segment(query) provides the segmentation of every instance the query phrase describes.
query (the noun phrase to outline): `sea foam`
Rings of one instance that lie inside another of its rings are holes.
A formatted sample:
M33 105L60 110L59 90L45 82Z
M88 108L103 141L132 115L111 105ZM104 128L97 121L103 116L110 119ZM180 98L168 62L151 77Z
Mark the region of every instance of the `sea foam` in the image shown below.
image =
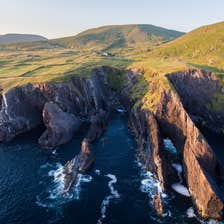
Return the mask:
M104 175L110 179L110 181L108 182L108 186L110 190L110 195L106 196L102 202L101 207L101 216L99 220L98 218L97 224L102 224L103 219L107 218L106 217L106 212L111 200L118 199L120 198L120 196L118 192L114 187L114 185L117 181L117 179L115 175L111 174Z

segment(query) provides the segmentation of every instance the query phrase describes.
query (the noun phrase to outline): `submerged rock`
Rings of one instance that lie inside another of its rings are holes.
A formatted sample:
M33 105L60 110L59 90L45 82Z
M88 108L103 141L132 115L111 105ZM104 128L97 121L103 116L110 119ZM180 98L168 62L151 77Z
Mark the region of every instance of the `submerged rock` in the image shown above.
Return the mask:
M52 102L49 102L45 104L43 112L43 120L45 125L47 129L46 130L39 139L39 143L42 147L47 148L53 148L60 145L64 144L71 140L74 134L79 128L81 124L80 120L74 115L63 111L58 105Z
M180 183L174 183L176 184L172 184L172 186L173 190L174 190L178 193L184 196L189 197L190 197L190 194L188 190L185 186Z

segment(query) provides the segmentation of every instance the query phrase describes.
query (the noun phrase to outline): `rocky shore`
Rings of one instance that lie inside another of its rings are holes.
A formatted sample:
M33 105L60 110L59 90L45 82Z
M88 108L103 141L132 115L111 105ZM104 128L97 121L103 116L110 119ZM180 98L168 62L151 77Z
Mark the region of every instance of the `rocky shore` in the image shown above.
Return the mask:
M156 90L160 100L153 110L149 108L147 100L137 104L130 96L130 89L139 81L134 71L128 71L124 74L115 68L104 67L93 70L90 78L75 78L59 83L30 84L11 89L1 94L0 121L0 142L6 142L23 133L27 132L40 125L45 126L45 130L39 139L39 144L46 149L53 149L70 141L83 124L87 125L86 133L81 145L80 153L64 166L65 181L64 194L68 193L76 183L78 174L84 172L90 168L94 162L94 153L91 148L91 144L100 137L106 128L111 112L121 104L129 114L129 125L135 136L138 144L138 153L140 161L144 164L146 169L152 172L159 181L163 191L167 191L171 185L171 165L168 160L163 140L165 136L170 138L180 153L183 166L184 175L190 194L199 214L204 218L223 219L224 197L221 189L224 182L224 170L213 151L195 124L197 120L204 121L205 125L211 129L221 132L224 126L223 121L224 113L218 108L214 108L215 100L224 93L218 80L214 74L204 72L200 70L190 70L172 74L166 76L172 88L151 88L147 94L153 94ZM113 75L115 80L123 75L124 82L121 90L115 90L109 81L108 74ZM161 197L159 193L153 200L158 213L162 216L163 210Z

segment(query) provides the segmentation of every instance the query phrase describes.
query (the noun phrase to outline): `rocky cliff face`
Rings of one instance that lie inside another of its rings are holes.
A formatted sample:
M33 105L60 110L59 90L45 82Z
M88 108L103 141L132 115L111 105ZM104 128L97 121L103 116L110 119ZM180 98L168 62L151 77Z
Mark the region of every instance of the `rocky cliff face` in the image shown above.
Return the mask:
M223 182L223 169L212 150L185 110L178 96L172 90L164 90L161 94L161 101L157 108L156 115L159 121L163 133L171 138L178 149L182 151L183 155L183 161L185 177L192 197L201 215L206 218L221 218L223 214L223 196L220 189Z
M64 144L70 141L72 138L74 134L79 128L81 124L81 122L79 118L72 114L67 112L65 112L56 104L52 102L47 102L44 107L43 112L43 119L44 123L47 128L45 132L43 133L39 139L39 144L44 148L53 148L60 145Z
M138 155L141 162L145 165L146 169L150 171L155 174L160 182L162 189L165 190L167 185L168 169L167 163L168 163L166 156L166 152L164 148L163 139L161 135L159 127L157 123L156 119L152 113L146 110L142 110L140 106L133 109L131 113L130 120L129 124L135 135L138 145Z
M219 82L214 78L212 74L197 70L173 74L168 75L169 81L170 79L177 91L162 85L152 85L148 94L157 94L160 100L155 106L152 114L149 107L148 99L145 98L142 105L132 111L131 120L131 125L134 130L138 142L140 158L149 170L155 173L162 184L170 182L167 179L168 162L164 154L162 139L161 134L171 139L177 148L183 155L184 174L187 182L190 194L202 217L207 218L222 219L223 215L224 201L223 193L221 189L224 182L223 168L217 159L213 151L192 120L192 115L206 119L211 128L219 118L217 112L211 112L209 107L207 107L208 103L212 101L215 94L221 90ZM177 92L181 94L179 98Z
M31 85L20 87L16 87L7 92L2 94L1 100L0 123L0 141L8 141L12 139L17 135L23 133L32 129L41 124L42 120L41 114L43 106L44 106L45 98L38 89L36 89Z
M138 106L132 107L136 101L129 95L133 87L139 80L133 72L129 71L126 75L126 84L118 96L108 82L107 74L122 75L115 69L105 67L94 70L90 78L73 78L62 83L52 83L29 85L14 88L2 94L0 98L1 107L0 116L0 142L8 141L20 134L28 131L42 124L47 128L39 140L42 147L53 148L69 141L82 122L88 122L90 127L83 142L80 154L65 165L64 169L67 176L67 186L65 192L69 191L69 186L75 184L78 173L89 168L94 160L89 145L100 136L105 129L110 110L121 101L127 110L131 110L130 125L135 134L139 147L139 157L147 169L154 173L160 181L161 187L165 190L168 184L169 167L163 144L163 135L168 136L183 155L184 174L192 197L202 217L219 219L223 218L224 199L221 189L224 182L224 169L217 159L214 153L192 120L192 117L199 117L212 127L219 121L219 131L223 126L223 115L221 110L213 110L208 105L214 104L214 97L223 93L221 85L212 74L196 70L167 75L180 96L171 88L151 86L150 94L157 93L160 99L152 112L148 106L147 98ZM160 209L159 194L155 201Z
M31 85L31 84L20 87L16 87L2 94L1 101L0 122L0 141L9 141L19 134L26 132L44 123L47 129L39 141L49 148L59 145L64 142L59 137L58 142L52 141L52 135L57 136L56 129L57 125L57 131L62 132L62 124L57 123L56 126L57 115L62 118L74 116L80 120L90 122L90 117L98 112L102 109L108 112L112 106L117 103L115 93L111 89L107 80L107 73L111 71L115 75L120 75L118 70L106 67L99 69L93 70L90 78L73 78L62 83L50 83ZM57 108L57 111L52 109L47 102L53 102ZM72 135L73 129L68 131L67 135ZM67 141L70 137L66 136ZM52 117L54 113L56 117ZM54 128L50 128L53 124Z
M175 88L178 93L185 108L188 112L191 117L197 121L201 122L209 128L216 132L222 132L224 125L224 113L223 109L224 103L224 90L220 81L216 75L210 72L199 70L188 70L168 75L168 79L169 79Z

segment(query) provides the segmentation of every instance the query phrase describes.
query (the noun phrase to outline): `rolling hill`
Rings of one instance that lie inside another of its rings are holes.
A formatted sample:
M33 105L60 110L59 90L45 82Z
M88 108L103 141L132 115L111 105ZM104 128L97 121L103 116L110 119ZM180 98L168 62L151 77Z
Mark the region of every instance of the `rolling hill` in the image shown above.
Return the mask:
M48 39L44 37L39 35L25 34L6 34L4 35L0 35L0 44L8 44L13 43L26 42L41 41L45 41Z
M105 26L88 30L81 33L75 36L68 37L52 40L51 42L59 44L65 47L67 47L81 50L85 49L92 50L112 50L120 48L135 48L139 47L157 45L162 43L168 41L172 40L184 34L178 31L170 30L163 28L151 25L113 25L111 26Z
M220 22L215 24L204 26L194 30L178 38L155 49L149 54L149 58L159 58L164 60L176 58L176 59L194 64L196 66L203 67L208 69L217 68L223 70L224 68L224 22Z

